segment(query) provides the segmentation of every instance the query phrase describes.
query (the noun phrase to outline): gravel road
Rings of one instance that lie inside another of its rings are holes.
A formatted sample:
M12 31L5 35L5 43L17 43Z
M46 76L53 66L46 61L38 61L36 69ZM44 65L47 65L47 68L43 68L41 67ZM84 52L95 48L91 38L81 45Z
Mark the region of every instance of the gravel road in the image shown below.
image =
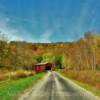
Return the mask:
M91 93L80 87L74 83L70 80L66 78L65 78L61 75L56 72L48 72L48 74L41 80L28 92L24 94L19 97L19 100L100 100L100 98L99 98L95 96Z

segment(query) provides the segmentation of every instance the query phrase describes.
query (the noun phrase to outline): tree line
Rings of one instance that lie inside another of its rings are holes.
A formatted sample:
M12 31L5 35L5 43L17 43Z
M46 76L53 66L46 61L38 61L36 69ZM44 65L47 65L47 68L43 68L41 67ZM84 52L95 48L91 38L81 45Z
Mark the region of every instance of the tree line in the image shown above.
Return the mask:
M70 42L48 43L29 43L25 42L15 41L8 42L4 40L6 38L2 38L4 39L0 41L0 69L16 70L19 69L31 69L32 65L37 64L35 63L47 62L51 62L56 64L54 65L58 68L62 68L62 67L67 70L99 70L100 68L100 57L99 53L100 49L100 36L99 34L95 34L95 35L89 32L86 32L84 35L84 37L76 41Z

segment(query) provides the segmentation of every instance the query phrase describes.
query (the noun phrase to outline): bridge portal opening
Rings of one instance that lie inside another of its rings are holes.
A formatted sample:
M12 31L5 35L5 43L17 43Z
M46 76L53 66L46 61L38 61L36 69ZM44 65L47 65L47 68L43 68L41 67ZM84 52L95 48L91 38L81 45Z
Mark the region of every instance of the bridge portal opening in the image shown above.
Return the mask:
M47 63L46 66L46 70L51 70L52 68L52 64L51 63Z

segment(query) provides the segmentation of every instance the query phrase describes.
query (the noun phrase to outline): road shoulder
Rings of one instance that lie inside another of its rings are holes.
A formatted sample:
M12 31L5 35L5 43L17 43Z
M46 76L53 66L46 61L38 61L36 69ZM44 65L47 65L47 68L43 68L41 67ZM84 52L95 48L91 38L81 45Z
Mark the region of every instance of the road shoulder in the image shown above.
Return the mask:
M70 79L66 77L62 74L57 72L55 72L55 73L64 79L68 82L69 82L69 85L70 83L73 87L74 88L78 89L78 91L79 91L83 94L81 95L86 95L87 97L87 95L92 98L90 99L92 100L100 100L100 98L90 91L83 87L81 86L83 85L80 85L76 82L71 79ZM93 99L93 98L94 98L95 99Z

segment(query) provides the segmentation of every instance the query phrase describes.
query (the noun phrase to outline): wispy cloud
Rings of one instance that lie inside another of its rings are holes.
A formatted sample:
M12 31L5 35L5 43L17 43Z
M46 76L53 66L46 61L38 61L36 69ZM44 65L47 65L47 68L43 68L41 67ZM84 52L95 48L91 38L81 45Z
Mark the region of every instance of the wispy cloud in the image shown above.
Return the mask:
M47 31L41 35L41 42L45 42L50 43L51 41L50 42L50 38L53 34L52 35L52 31Z
M99 12L100 4L100 0L85 0L79 1L81 0L76 0L77 2L72 1L74 0L67 0L63 2L62 0L62 2L59 0L56 2L54 1L52 5L52 2L48 1L44 3L40 2L36 2L33 0L31 1L33 2L18 2L17 0L13 2L5 2L1 2L4 0L0 0L0 38L3 33L7 38L8 36L9 41L23 41L34 42L38 42L65 41L69 41L82 37L84 32L89 31L97 30L100 31L99 25L100 27L99 19L100 15ZM44 5L47 3L49 5ZM14 4L14 6L11 5ZM35 6L32 5L36 4L35 5Z
M11 28L8 24L8 22L11 20L9 18L2 16L0 16L0 35L5 35L9 41L18 40L23 40L21 37L17 36L17 34L18 30Z
M83 28L83 24L86 20L87 16L89 12L89 8L91 6L89 6L91 2L92 4L92 0L86 0L82 5L79 16L78 17L76 22L76 26L72 28L74 29L73 30L77 32L78 34Z
M5 35L9 41L21 41L36 42L50 42L49 38L51 37L52 33L53 32L47 31L43 33L41 33L41 35L37 38L36 39L36 34L32 33L30 33L28 29L22 28L21 27L19 28L20 27L14 28L9 25L9 22L12 20L9 18L4 16L0 16L0 36L3 35ZM24 36L19 33L24 33L25 36Z

